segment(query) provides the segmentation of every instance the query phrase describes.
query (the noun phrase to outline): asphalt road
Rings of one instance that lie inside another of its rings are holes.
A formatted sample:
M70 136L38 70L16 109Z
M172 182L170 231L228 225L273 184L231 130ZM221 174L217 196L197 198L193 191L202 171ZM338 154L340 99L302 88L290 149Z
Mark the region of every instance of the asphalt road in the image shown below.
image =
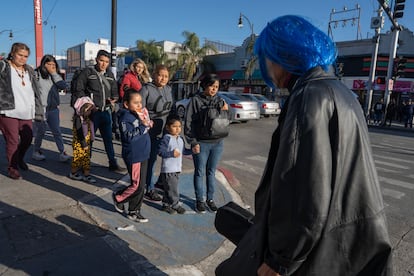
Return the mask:
M414 275L414 218L413 214L414 204L414 130L406 130L397 126L393 128L370 128L370 135L375 163L377 167L386 209L390 235L394 250L394 275ZM254 203L254 193L261 178L267 158L272 133L277 125L276 117L271 117L249 122L242 124L231 124L231 135L225 140L225 148L220 165L233 173L237 180L231 183L234 189L238 192L245 203L253 207Z

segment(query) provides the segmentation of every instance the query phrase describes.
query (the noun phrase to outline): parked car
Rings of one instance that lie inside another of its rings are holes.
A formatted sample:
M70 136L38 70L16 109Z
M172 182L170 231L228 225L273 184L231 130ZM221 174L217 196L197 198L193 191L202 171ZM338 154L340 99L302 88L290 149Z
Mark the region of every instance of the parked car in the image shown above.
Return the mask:
M260 110L257 102L252 101L243 99L237 93L219 91L218 95L225 100L229 107L231 118L230 117L231 122L246 122L252 119L260 119ZM186 110L190 100L188 99L183 99L175 103L177 112L179 116L183 119L185 115Z
M190 99L186 98L181 100L180 100L175 103L177 114L181 119L184 119L187 107L189 103Z
M280 105L276 101L272 101L267 98L263 95L259 94L252 94L242 93L244 94L239 94L241 97L250 100L256 101L259 105L260 110L260 114L264 116L264 117L268 117L271 115L279 115L281 111Z
M218 91L218 95L224 99L229 106L230 111L231 115L231 121L233 122L235 121L246 122L253 119L260 119L260 110L257 102L249 100L244 99L238 94L232 92L228 92Z

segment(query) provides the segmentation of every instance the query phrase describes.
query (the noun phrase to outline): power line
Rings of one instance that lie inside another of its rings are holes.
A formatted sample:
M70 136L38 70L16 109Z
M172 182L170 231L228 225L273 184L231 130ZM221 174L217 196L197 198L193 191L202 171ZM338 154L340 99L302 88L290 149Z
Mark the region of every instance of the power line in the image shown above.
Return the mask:
M56 5L58 0L55 0L55 1L46 19L46 20L43 21L43 24L46 25L47 25L48 21L48 20L54 9Z

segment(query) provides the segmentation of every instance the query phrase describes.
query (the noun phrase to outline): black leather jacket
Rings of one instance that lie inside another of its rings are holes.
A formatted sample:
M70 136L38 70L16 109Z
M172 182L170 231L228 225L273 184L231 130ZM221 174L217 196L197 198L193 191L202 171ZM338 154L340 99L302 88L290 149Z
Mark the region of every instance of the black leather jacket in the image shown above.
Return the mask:
M382 197L376 169L374 163L366 124L361 106L349 90L338 80L317 67L298 79L280 117L279 127L274 133L270 152L263 178L255 196L255 222L263 226L261 230L262 240L257 244L258 256L276 271L291 275L391 275L391 246L388 235Z
M118 88L117 83L112 72L108 70L104 73L103 77L109 82L110 88L108 89L98 76L98 71L94 68L87 68L89 67L83 69L81 73L80 73L76 82L75 99L85 96L90 96L98 110L103 110L111 104L107 100L111 98L114 99L118 99Z

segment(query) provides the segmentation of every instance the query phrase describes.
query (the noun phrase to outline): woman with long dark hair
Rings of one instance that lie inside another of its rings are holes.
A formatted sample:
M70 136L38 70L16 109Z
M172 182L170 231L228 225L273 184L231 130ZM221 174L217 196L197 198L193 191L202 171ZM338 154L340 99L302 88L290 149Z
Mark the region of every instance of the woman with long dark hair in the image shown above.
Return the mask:
M60 126L60 111L59 113L60 98L59 91L64 90L68 88L66 83L58 73L60 70L55 58L51 55L45 55L41 60L40 66L36 70L38 75L37 78L43 106L45 113L45 121L35 121L34 126L34 133L35 137L32 158L36 160L42 160L46 159L45 155L41 152L41 145L48 125L50 128L59 152L59 161L65 162L71 158L65 152Z

